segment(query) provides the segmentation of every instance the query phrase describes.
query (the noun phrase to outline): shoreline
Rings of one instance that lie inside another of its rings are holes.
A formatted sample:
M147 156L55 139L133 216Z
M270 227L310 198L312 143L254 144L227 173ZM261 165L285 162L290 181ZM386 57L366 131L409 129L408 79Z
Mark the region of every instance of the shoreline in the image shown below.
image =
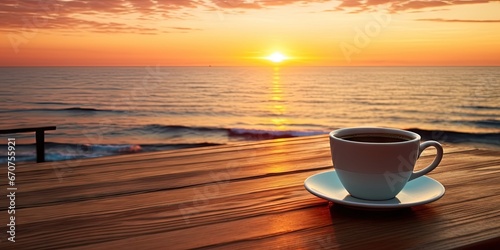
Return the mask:
M143 153L160 152L188 149L193 149L218 146L227 146L251 143L267 141L271 142L286 139L304 139L324 136L326 144L328 133L325 134L302 136L275 138L271 139L255 140L237 141L226 143L199 143L159 144L77 144L59 143L48 141L45 144L46 151L45 153L47 162L56 162L72 160L79 160L101 158L122 155L130 155ZM470 148L496 151L500 151L500 145L488 143L474 142L453 142L436 140L445 146L450 144L450 147L465 147ZM24 152L17 155L17 162L26 163L34 163L36 158L35 151L35 144L17 144L17 152ZM0 164L7 162L7 154L1 151ZM422 141L433 140L422 136Z

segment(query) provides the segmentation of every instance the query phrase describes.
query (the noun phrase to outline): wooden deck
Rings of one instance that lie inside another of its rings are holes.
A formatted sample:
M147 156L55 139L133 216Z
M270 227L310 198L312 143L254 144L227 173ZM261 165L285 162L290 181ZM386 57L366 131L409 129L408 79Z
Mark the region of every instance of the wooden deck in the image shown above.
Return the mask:
M360 211L329 203L312 195L304 189L303 182L310 175L332 169L327 135L256 142L243 144L128 155L76 161L23 165L16 168L16 197L15 201L16 243L8 242L5 226L9 222L6 177L7 166L0 167L1 187L0 221L4 225L1 235L0 249L45 249L64 248L87 249L175 249L199 248L230 249L326 249L333 248L352 249L436 249L490 247L500 244L500 152L445 145L445 155L440 166L429 175L446 186L446 195L436 202L411 208L388 212ZM428 149L419 161L419 167L432 161L434 152Z

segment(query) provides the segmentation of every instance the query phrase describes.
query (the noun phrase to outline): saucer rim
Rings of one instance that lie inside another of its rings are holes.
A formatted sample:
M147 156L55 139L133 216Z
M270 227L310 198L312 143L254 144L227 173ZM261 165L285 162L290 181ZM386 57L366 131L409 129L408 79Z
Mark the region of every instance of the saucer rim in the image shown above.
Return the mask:
M336 174L336 170L330 170L310 175L304 182L304 186L307 191L314 195L318 197L334 203L352 207L360 208L381 209L389 209L404 208L427 204L435 201L443 197L446 191L445 187L438 181L428 176L424 175L414 180L422 178L428 179L434 182L438 186L440 190L439 194L431 198L419 200L412 202L401 203L395 204L387 204L373 203L376 202L382 202L375 200L365 200L350 196L355 201L348 201L329 196L324 195L320 192L315 191L313 188L308 187L307 182L312 178L316 176L325 174L332 173ZM400 193L406 189L404 188ZM394 197L397 198L399 194ZM393 199L391 199L384 201L389 201ZM341 183L340 186L343 187Z

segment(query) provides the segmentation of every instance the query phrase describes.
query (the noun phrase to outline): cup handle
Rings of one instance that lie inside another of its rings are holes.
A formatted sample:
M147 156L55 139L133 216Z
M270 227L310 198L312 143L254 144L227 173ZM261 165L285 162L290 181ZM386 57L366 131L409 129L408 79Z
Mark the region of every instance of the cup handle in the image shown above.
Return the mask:
M440 162L441 162L443 154L443 149L441 144L435 141L427 141L419 145L419 153L417 159L418 159L423 151L428 147L432 146L436 148L437 152L437 154L433 162L428 166L416 172L413 172L409 179L409 181L410 181L421 176L426 174L430 172L437 167Z

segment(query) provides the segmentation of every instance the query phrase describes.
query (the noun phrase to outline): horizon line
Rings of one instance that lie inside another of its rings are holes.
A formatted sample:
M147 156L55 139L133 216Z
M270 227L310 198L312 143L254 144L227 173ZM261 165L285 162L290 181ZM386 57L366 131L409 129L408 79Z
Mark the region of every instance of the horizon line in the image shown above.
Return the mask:
M26 67L89 67L208 67L206 68L215 67L500 67L500 64L496 65L301 65L281 65L277 64L275 65L0 65L1 68Z

